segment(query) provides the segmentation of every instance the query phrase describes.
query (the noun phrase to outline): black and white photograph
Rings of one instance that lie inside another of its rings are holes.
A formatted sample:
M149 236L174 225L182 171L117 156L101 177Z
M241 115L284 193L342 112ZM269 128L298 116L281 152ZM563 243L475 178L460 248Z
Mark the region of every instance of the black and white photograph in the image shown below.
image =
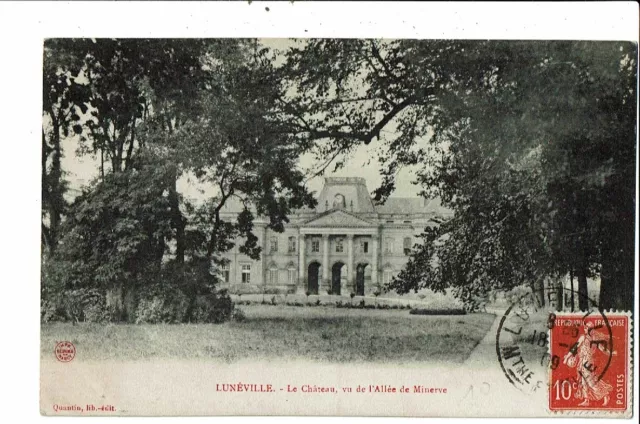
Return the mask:
M634 335L637 309L637 198L638 41L610 38L451 37L327 36L255 37L239 31L228 36L174 36L158 30L142 36L110 36L100 30L73 37L54 33L40 39L41 75L40 119L40 159L39 413L46 416L317 416L630 418L637 407L634 395ZM270 17L279 9L252 3L245 6Z

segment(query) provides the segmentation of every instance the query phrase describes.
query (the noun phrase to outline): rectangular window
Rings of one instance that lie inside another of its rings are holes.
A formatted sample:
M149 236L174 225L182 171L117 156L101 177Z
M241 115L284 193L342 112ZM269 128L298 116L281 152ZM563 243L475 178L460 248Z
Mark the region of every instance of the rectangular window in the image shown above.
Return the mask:
M408 255L410 253L411 247L411 239L410 237L406 237L403 241L403 250L405 254L406 255Z
M269 283L274 285L278 283L278 270L274 268L269 270Z
M288 240L288 252L291 253L296 251L296 242L295 237L289 237Z
M391 282L392 278L392 271L390 270L385 270L383 273L383 284L387 285L388 284Z
M386 238L385 243L385 253L393 253L394 247L393 245L394 243L392 238Z
M241 264L241 269L242 283L250 283L251 271L251 265L249 264L243 264L242 266Z
M273 252L277 252L278 250L278 239L276 236L272 236L270 240L270 251Z
M230 281L230 268L228 264L225 264L221 266L222 276L224 283L229 283Z
M364 253L368 253L368 242L362 242L362 252Z
M319 248L320 244L320 241L318 240L312 240L311 245L311 249L312 253L317 253L321 250Z
M338 253L342 253L344 249L343 242L343 240L341 239L336 239L336 247L335 251Z
M292 285L296 283L295 274L295 269L291 268L287 270L287 278L288 284Z

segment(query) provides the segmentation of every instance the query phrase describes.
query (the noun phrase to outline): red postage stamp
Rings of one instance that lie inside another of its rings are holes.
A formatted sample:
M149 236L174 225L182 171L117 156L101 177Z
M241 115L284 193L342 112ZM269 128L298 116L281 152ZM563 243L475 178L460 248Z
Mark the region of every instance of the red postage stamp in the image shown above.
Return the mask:
M550 328L550 347L551 363L549 393L549 407L551 411L626 411L630 409L629 389L631 376L629 367L630 339L629 315L601 312L580 313L558 313Z

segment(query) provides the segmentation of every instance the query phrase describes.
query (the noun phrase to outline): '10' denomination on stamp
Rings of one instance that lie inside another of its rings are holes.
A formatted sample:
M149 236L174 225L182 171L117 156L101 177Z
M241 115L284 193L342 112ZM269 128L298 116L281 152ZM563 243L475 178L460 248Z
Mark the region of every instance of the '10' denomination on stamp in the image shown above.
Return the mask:
M632 410L629 397L630 377L629 355L630 351L630 340L629 317L623 314L609 313L604 314L588 313L557 313L550 330L550 366L549 407L551 411L593 411L624 412Z

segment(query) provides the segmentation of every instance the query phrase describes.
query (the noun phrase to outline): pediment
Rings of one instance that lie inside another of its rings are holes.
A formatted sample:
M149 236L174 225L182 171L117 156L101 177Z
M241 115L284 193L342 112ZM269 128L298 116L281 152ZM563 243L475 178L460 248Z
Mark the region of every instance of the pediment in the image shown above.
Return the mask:
M367 228L373 227L375 224L345 211L341 210L331 210L313 218L302 225L304 227L310 227L314 228L321 227L334 227Z

